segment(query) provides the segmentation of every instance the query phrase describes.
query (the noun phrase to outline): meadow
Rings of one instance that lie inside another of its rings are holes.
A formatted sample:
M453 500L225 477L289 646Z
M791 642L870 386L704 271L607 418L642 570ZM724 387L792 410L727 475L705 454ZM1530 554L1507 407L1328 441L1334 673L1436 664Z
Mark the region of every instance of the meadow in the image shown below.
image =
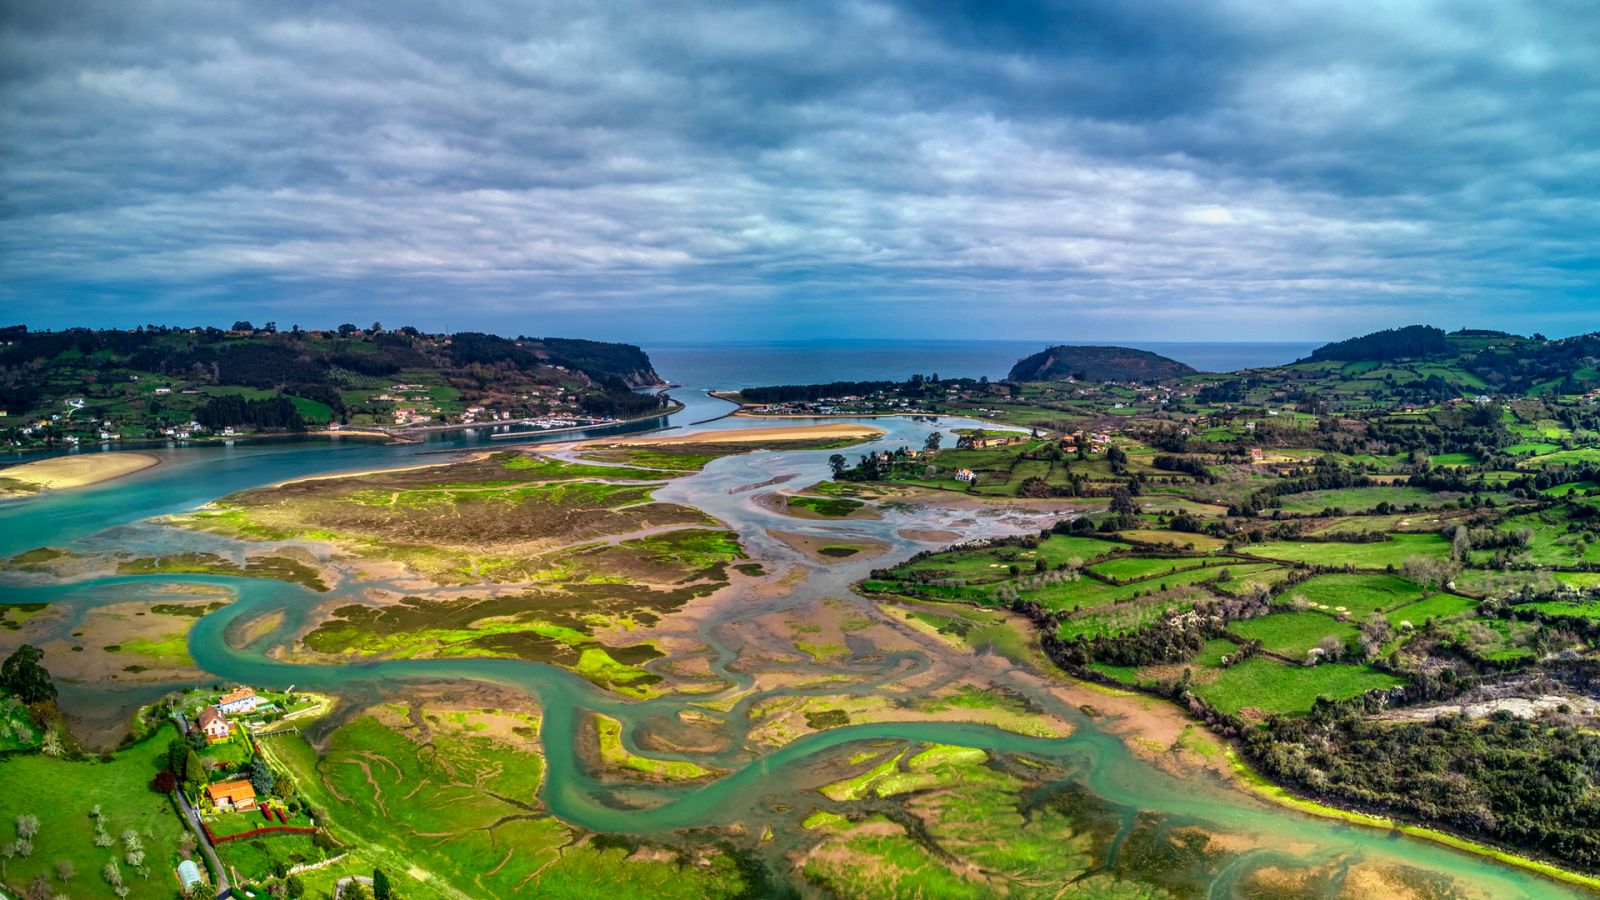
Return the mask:
M1348 622L1342 622L1316 612L1281 612L1255 618L1239 620L1231 623L1230 630L1244 639L1260 640L1267 652L1284 656L1295 662L1302 660L1325 639L1332 638L1348 648L1359 634L1356 626Z
M1273 659L1258 657L1221 670L1214 680L1197 684L1194 692L1218 709L1234 714L1253 709L1263 713L1307 713L1319 697L1338 699L1355 696L1370 690L1391 687L1401 684L1401 679L1363 666L1336 664L1324 664L1310 667L1286 664Z
M1364 619L1368 613L1393 608L1422 598L1421 587L1401 576L1360 574L1329 574L1314 577L1298 584L1275 599L1279 603L1296 603L1301 599L1328 614L1345 612L1358 621Z
M1438 534L1393 533L1387 540L1357 543L1349 542L1308 542L1280 541L1252 544L1240 549L1252 555L1271 559L1335 567L1377 568L1400 567L1411 557L1447 558L1450 552L1450 543Z
M71 761L38 754L10 755L0 762L0 778L13 787L0 793L0 842L10 843L19 836L12 832L19 815L33 815L40 821L29 852L5 859L4 878L11 884L26 885L41 873L58 893L70 896L111 896L111 889L101 870L114 859L131 898L171 898L182 836L187 833L170 797L151 788L152 778L165 767L166 745L177 733L168 725L142 741L101 758ZM128 829L139 835L144 851L144 873L127 863L121 844L121 834ZM96 847L96 820L90 813L98 808L105 815L104 829L118 844L109 848ZM64 860L75 874L60 879L58 866Z

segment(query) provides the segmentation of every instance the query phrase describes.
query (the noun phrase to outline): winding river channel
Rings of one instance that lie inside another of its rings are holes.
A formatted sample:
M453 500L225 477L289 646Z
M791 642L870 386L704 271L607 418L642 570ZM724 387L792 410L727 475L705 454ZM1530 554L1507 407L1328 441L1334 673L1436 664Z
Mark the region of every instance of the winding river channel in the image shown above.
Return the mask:
M391 660L358 665L309 665L273 660L265 651L295 634L310 609L358 588L342 584L330 595L271 580L194 575L123 576L56 583L0 571L0 585L10 602L66 603L72 611L50 626L63 636L94 606L117 602L155 585L200 584L227 587L238 601L201 618L190 634L190 651L200 669L225 682L296 686L359 700L393 695L409 683L484 682L532 695L542 711L540 738L548 764L542 797L555 816L592 831L660 835L692 828L763 821L775 798L815 790L808 766L842 745L889 739L944 743L1053 760L1093 794L1127 813L1148 812L1214 832L1245 836L1245 843L1209 888L1212 897L1234 896L1239 877L1255 866L1299 867L1376 861L1451 883L1465 895L1501 897L1577 896L1572 889L1524 871L1396 832L1352 826L1274 806L1214 775L1184 777L1141 757L1099 720L1082 713L1037 675L1011 678L1006 686L1074 727L1068 738L1041 738L959 721L861 723L808 734L774 751L756 754L745 741L752 702L782 694L876 692L932 669L935 654L964 654L948 647L874 652L852 645L850 655L813 666L818 674L846 676L824 688L782 687L751 693L751 675L737 663L750 621L827 597L844 598L879 616L848 589L869 571L936 545L902 535L907 528L955 530L965 536L1037 530L1043 520L966 510L889 509L881 519L822 523L795 520L762 505L748 488L792 476L801 485L825 471L828 451L759 452L722 458L656 492L658 499L699 507L737 531L753 559L803 566L806 574L789 589L711 606L689 626L709 651L711 674L733 685L723 695L740 698L722 718L729 739L718 749L694 753L648 753L730 770L725 777L694 785L604 784L591 775L577 747L584 709L621 720L624 744L635 751L640 730L670 728L680 710L707 697L623 698L557 666L509 659ZM418 445L386 446L364 441L263 442L154 450L162 464L108 484L0 505L0 557L43 546L164 552L211 549L226 542L216 537L147 523L154 516L181 512L239 490L307 476L451 460L446 451L505 447L474 433L450 433ZM889 550L876 558L822 565L769 533L775 529L881 541ZM173 686L159 685L96 692L67 684L62 703L85 721L105 723ZM687 403L671 424L697 422L726 413L727 404L686 388L676 394ZM919 445L931 426L927 421L876 419L888 446ZM238 648L224 638L231 625L282 610L281 625ZM939 661L948 678L960 679L963 667L987 664L980 657ZM753 427L771 423L726 419L687 428ZM792 824L778 830L777 853L799 840ZM575 437L660 426L654 421ZM946 430L968 424L945 418L937 426Z

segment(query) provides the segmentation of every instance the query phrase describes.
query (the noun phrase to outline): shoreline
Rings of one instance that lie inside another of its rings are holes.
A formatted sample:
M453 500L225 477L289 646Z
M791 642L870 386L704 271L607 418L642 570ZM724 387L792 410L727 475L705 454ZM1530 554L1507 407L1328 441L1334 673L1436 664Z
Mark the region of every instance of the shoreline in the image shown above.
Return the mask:
M997 429L1025 433L1035 429L1046 434L1054 433L1049 429L1040 429L955 413L921 412L869 413L854 413L764 414L749 412L750 404L740 404L738 409L723 416L757 420L770 419L775 420L800 419L841 420L886 418L918 418L935 420L948 419L961 419L979 422ZM717 398L730 402L739 402L723 396Z
M9 468L50 460L117 453L139 453L159 449L205 446L295 438L313 438L324 439L347 438L382 440L392 444L415 444L424 442L418 435L472 429L489 428L516 423L483 423L440 425L388 430L377 426L355 426L336 429L328 427L298 432L253 433L227 436L213 435L177 440L166 438L138 438L115 441L117 449L99 449L62 452L16 463ZM547 435L619 426L672 415L686 408L681 402L673 401L672 405L647 415L589 425L568 426L534 431L504 433L507 440L512 436L534 438ZM15 451L16 455L37 452L40 448L22 448ZM109 446L105 444L93 444L95 448Z
M1547 861L1436 829L1409 823L1382 815L1340 808L1302 797L1270 780L1251 767L1232 746L1226 746L1225 751L1233 781L1244 791L1274 805L1319 818L1336 820L1356 826L1399 833L1438 844L1503 865L1521 869L1552 880L1600 893L1600 878Z
M0 483L11 482L25 486L15 489L0 487L0 500L23 499L51 492L79 489L115 480L160 465L161 458L150 453L135 451L114 451L59 456L20 463L0 469Z
M568 426L523 432L510 431L502 433L506 438L525 435L531 437L568 432L611 427L668 416L681 412L686 407L682 403L674 400L670 405L648 414L626 419L597 422L592 424ZM377 429L380 433L399 439L416 435L517 425L518 422L501 421L501 422L464 423L420 426L411 426L389 430Z
M292 478L248 490L276 490L287 486L309 482L361 477L371 475L421 470L477 461L487 458L497 451L489 450L462 450L458 451L463 458L388 468L375 468L356 471L315 475Z
M809 426L782 426L767 428L713 430L675 434L667 437L632 436L616 440L597 439L609 445L641 446L675 444L752 444L767 441L789 441L822 438L875 440L887 434L886 430L867 425L853 426L843 423L822 423Z

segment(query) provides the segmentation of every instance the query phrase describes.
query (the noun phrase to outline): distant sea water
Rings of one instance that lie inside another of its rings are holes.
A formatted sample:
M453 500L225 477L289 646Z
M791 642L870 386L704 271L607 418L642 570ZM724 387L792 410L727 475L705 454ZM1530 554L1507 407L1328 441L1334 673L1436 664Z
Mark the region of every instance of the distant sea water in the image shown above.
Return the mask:
M734 389L746 386L877 380L905 380L914 374L997 379L1004 378L1017 360L1047 347L1047 342L1006 340L864 341L816 341L644 344L657 372L670 382L706 389ZM1146 350L1183 362L1203 371L1220 372L1288 363L1310 354L1321 342L1127 342L1116 345Z

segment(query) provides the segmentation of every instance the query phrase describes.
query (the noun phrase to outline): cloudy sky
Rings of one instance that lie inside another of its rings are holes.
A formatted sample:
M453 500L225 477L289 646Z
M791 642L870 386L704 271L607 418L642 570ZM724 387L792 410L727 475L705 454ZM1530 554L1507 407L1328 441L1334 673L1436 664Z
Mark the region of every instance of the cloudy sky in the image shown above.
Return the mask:
M1187 340L1320 339L1416 321L1568 334L1600 328L1600 18L1584 3L1114 2L491 2L292 2L7 0L0 20L0 318L47 326L267 320L318 327L344 320L638 340L833 336Z

